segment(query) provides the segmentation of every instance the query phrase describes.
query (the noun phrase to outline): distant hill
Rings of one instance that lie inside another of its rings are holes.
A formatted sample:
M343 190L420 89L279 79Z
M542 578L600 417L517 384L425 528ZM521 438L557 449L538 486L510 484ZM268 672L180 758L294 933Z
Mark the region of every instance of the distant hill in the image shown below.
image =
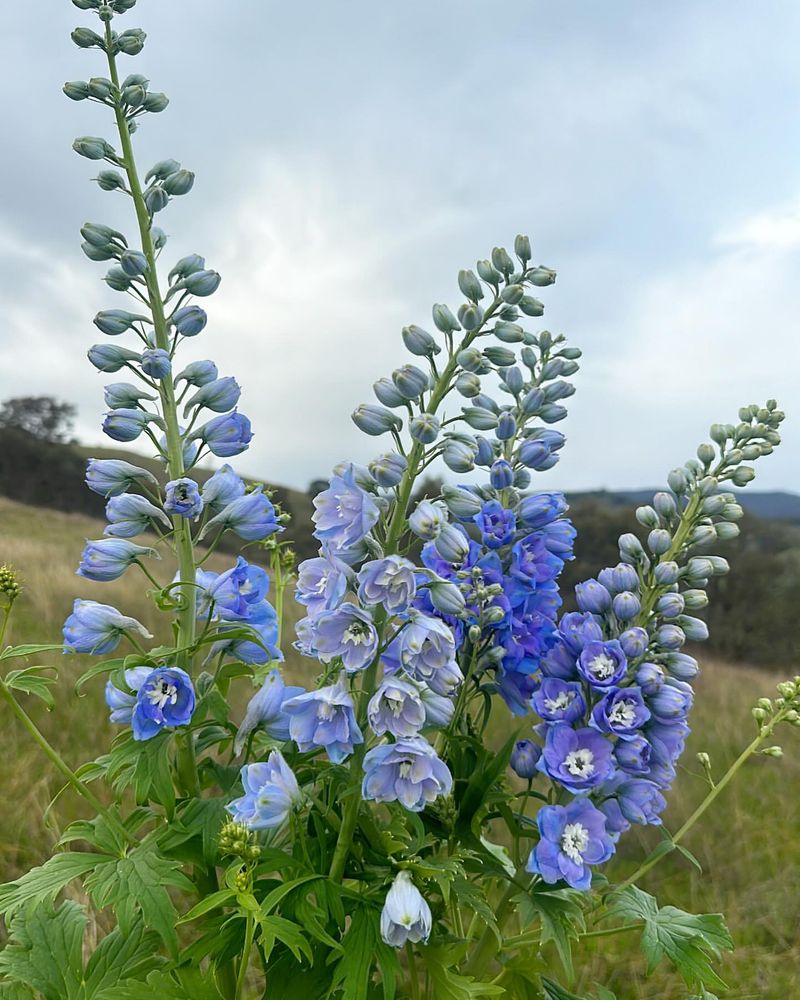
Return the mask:
M737 493L737 498L746 511L758 517L794 522L800 524L800 494L783 491L761 491L750 489L738 490L733 487L732 492ZM592 500L612 506L623 506L631 509L643 504L651 504L653 495L659 488L648 489L613 491L601 490L568 493L568 499L572 502Z

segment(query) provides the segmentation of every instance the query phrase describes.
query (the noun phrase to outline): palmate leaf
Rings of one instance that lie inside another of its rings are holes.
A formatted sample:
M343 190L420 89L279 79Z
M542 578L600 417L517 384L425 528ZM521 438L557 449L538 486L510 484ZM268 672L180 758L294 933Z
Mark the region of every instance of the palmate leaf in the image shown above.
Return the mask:
M353 912L350 926L342 942L342 954L334 969L333 985L341 990L341 1000L361 1000L370 995L370 981L373 963L380 968L384 1000L394 1000L400 967L395 951L384 943L379 934L380 910L360 905Z
M82 945L87 919L83 907L68 899L55 911L49 906L42 905L18 913L11 921L9 942L0 954L0 975L10 980L23 983L46 1000L75 1000L82 995L83 966L82 961Z
M55 708L55 699L49 687L58 681L53 667L36 665L11 671L4 677L3 682L7 688L37 697L45 703L49 709Z
M173 955L177 954L176 924L179 917L166 887L172 887L189 892L193 890L193 884L179 871L180 863L160 856L152 844L142 843L127 856L97 869L84 883L97 907L112 906L123 933L127 933L133 925L138 911L145 925L157 933Z
M93 870L113 863L117 859L106 854L75 852L64 852L53 856L42 865L35 867L19 879L0 886L0 913L11 914L27 904L34 905L53 902L58 893L72 880L80 877Z
M689 987L725 987L724 983L711 965L712 959L719 959L723 950L730 950L735 947L721 914L690 914L672 906L659 907L655 898L634 886L613 894L609 905L608 916L644 922L641 945L648 962L648 975L665 957L673 964Z
M222 1000L222 996L217 988L211 972L203 972L198 968L190 966L169 972L157 971L150 973L144 981L124 980L102 992L93 1000ZM308 995L305 1000L311 1000Z
M508 996L503 987L490 984L476 982L472 977L461 975L453 971L451 958L446 949L426 948L422 954L430 980L432 1000L478 1000L478 998Z
M582 907L583 895L575 890L567 889L546 891L535 887L515 897L521 924L525 925L539 921L542 929L541 944L553 943L566 973L571 981L574 977L574 972L572 960L572 943L586 927Z

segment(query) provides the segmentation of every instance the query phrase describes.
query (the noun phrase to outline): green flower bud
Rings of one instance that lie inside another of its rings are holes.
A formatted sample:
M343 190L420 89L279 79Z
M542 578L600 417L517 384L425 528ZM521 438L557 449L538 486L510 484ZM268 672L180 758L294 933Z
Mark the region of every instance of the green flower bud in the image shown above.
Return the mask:
M521 301L524 296L524 290L522 285L518 284L511 284L503 288L500 294L502 301L515 305Z
M502 274L494 268L489 260L481 260L477 262L477 269L479 277L484 281L495 286L499 285L503 278Z
M483 311L478 305L462 305L458 311L458 317L464 329L471 332L478 329L483 319Z
M441 348L427 331L416 325L412 324L403 328L401 332L403 341L409 352L417 356L424 357L430 357L441 352Z
M7 595L10 604L18 597L22 590L15 571L12 566L4 565L0 567L0 593Z
M139 54L142 50L145 44L146 34L143 30L138 28L124 31L115 39L115 48L117 52L132 56Z
M636 520L645 527L652 529L660 527L659 516L654 508L648 505L644 505L637 508L635 512Z
M717 533L714 525L698 525L692 532L689 539L690 544L697 546L701 546L713 544L717 539Z
M660 517L668 521L675 517L677 513L677 505L672 494L665 492L658 492L654 495L653 506Z
M471 398L477 395L481 392L481 382L477 375L470 372L463 372L457 379L455 385L458 392L463 396L467 398Z
M774 758L781 758L783 755L783 749L779 746L771 746L760 751L761 754Z
M142 106L147 95L146 88L138 84L134 84L123 88L121 92L121 100L130 108L135 109Z
M166 109L169 103L169 99L166 94L159 92L149 92L145 98L143 106L145 110L151 113L159 113Z
M79 101L87 99L89 95L89 87L87 83L83 81L72 81L64 84L62 90L67 97L74 101Z
M718 539L722 541L726 541L731 540L739 536L740 532L740 528L737 524L725 521L716 524L715 526Z
M71 34L71 38L78 47L84 48L97 47L105 49L104 39L99 35L90 29L83 27L77 27Z
M715 456L715 450L712 444L706 443L701 443L697 449L697 455L699 460L706 466L710 465Z
M675 494L680 495L687 491L689 483L688 478L684 470L677 468L671 471L668 475L668 483L669 487Z
M152 180L161 181L182 168L178 161L171 159L167 159L158 162L152 166L145 176L145 180L148 184Z
M432 316L434 323L439 330L444 333L457 331L461 329L459 322L448 307L443 304L435 304L432 308Z
M119 172L112 170L104 170L99 173L95 179L101 189L106 191L125 190L125 181L123 177Z
M707 497L715 493L718 487L718 480L712 476L707 476L701 480L698 485L700 493L703 497Z
M529 237L520 234L515 237L514 246L514 251L524 266L531 258L532 254L531 245Z
M749 466L739 466L730 478L734 485L741 487L745 486L755 478L755 470Z
M711 439L719 445L723 445L729 437L728 429L727 425L716 423L711 425L710 432L709 432Z
M80 232L85 241L99 247L104 247L111 243L117 243L127 247L127 242L123 234L103 224L87 223L81 228Z
M683 592L684 603L687 610L699 610L707 606L709 602L708 596L704 590L695 589L691 589Z
M106 158L110 158L116 160L115 152L112 146L102 138L94 137L79 137L73 143L73 149L80 155L92 160L100 160Z
M188 170L181 169L167 176L163 182L163 186L168 194L178 196L186 194L190 191L193 185L195 177L194 173Z
M515 353L509 349L501 346L489 346L483 350L484 357L497 367L509 367L515 364L516 358Z
M81 248L86 256L91 260L99 262L106 261L114 258L115 254L113 248L110 244L99 246L85 241L81 243Z
M149 213L153 215L165 208L169 201L169 195L160 184L150 185L144 196L145 203Z
M466 269L461 269L458 274L458 281L459 287L462 293L467 298L473 302L477 302L484 297L484 292L480 282L472 270Z
M89 96L101 101L105 101L111 98L114 92L114 86L112 82L106 78L102 77L93 77L88 82Z
M520 300L518 304L522 312L531 317L539 317L543 315L544 311L544 304L537 299L531 296L525 295Z
M72 0L73 5L82 10L97 9L100 5L101 0Z
M504 343L519 343L523 341L524 331L522 327L515 323L504 322L495 324L494 332L495 336ZM511 287L520 287L518 286L508 286Z
M751 711L751 713L756 722L760 724L765 721L767 717L767 713L762 708L758 707L754 707Z
M711 763L709 754L705 752L699 752L696 754L696 758L701 765L706 769L708 769Z
M482 374L490 370L482 354L478 349L470 347L459 352L456 359L459 365L467 371L478 374Z
M544 267L536 267L528 276L529 281L534 285L540 287L545 287L554 283L556 279L556 272L550 268Z
M492 249L491 257L492 263L496 269L505 275L511 274L514 270L514 265L509 255L505 249L496 247Z
M105 281L112 289L123 292L128 290L131 285L131 278L123 271L121 267L113 267L107 273L104 278Z

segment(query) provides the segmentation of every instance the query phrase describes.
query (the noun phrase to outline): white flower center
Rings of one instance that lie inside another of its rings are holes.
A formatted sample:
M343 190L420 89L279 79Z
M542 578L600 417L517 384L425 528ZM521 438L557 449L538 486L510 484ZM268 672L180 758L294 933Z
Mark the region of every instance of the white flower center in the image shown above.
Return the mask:
M614 674L617 666L616 662L609 656L605 653L601 653L591 661L589 668L591 673L600 679L606 679Z
M634 725L635 721L635 704L631 699L626 699L616 703L608 714L609 723L628 728Z
M399 717L403 708L403 699L399 694L387 692L384 697L387 706L395 718Z
M577 864L583 864L583 853L588 846L589 836L588 830L581 823L571 823L566 825L562 833L561 842L561 848L564 854Z
M324 594L328 583L328 573L324 572L320 577L316 587L313 588L313 592L319 594Z
M158 684L147 692L147 696L153 705L157 706L159 709L163 709L167 703L175 704L177 700L177 687L173 684L165 680L161 680Z
M322 701L318 706L317 711L317 719L324 721L329 721L335 717L335 706Z
M399 773L401 778L407 778L411 771L412 765L409 761L405 761L399 764Z
M358 622L353 622L346 630L343 637L344 640L355 645L365 644L369 643L370 637L369 629L362 623Z
M563 691L554 698L546 699L544 703L548 712L552 713L565 710L568 708L575 698L575 692L569 691Z
M595 772L594 755L592 751L587 748L581 748L568 753L564 760L564 766L570 774L580 777L586 777L590 776Z

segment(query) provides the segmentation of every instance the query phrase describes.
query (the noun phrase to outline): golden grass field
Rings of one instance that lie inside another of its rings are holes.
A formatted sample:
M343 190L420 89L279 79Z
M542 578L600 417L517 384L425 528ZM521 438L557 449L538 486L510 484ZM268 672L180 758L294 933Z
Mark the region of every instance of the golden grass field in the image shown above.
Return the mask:
M738 950L724 961L720 971L730 987L729 1000L797 1000L800 996L800 733L788 727L778 738L786 753L783 759L753 759L684 842L704 866L702 876L685 861L668 857L644 880L643 887L667 902L695 911L725 912ZM59 642L62 624L76 596L104 601L147 622L155 633L155 611L145 597L144 579L132 572L113 584L94 584L73 575L84 538L100 537L102 524L86 517L33 508L0 499L0 563L10 563L18 569L26 590L16 605L9 642ZM0 879L7 880L47 856L64 824L82 809L70 794L64 795L43 822L45 809L60 783L36 748L26 744L21 728L0 708ZM708 751L718 776L755 734L749 710L758 696L773 694L781 675L706 661L697 684L697 700L692 719L694 732L666 819L667 827L676 829L707 790L694 759L698 750ZM84 658L51 655L43 660L59 668L58 709L49 715L39 702L27 706L44 731L73 766L102 753L112 734L102 699L102 680L91 681L84 698L74 696L73 681L85 667ZM584 972L573 987L579 994L597 981L614 990L620 1000L686 1000L687 991L669 977L645 980L633 937L607 938L582 947L575 965ZM655 829L628 834L618 858L605 870L612 879L632 870L659 839ZM296 678L309 679L313 668L290 652L287 669ZM231 560L221 555L212 565L222 566ZM797 665L787 664L786 675L798 672Z

